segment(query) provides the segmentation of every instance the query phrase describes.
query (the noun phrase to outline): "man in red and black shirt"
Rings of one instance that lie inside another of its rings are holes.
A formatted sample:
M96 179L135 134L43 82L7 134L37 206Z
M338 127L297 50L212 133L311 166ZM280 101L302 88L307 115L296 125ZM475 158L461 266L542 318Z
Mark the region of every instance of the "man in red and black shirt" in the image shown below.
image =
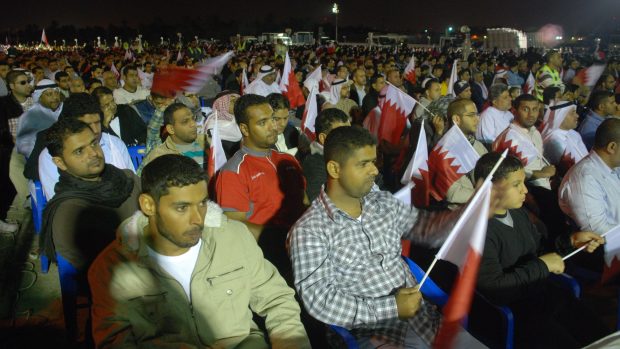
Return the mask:
M277 129L273 110L265 97L249 94L241 97L236 101L234 113L243 137L242 147L224 166L217 177L216 188L218 204L222 207L228 217L245 223L263 248L266 257L271 260L270 255L275 253L278 260L281 254L286 257L284 242L289 229L306 209L305 182L300 164L293 156L273 150L277 137ZM271 261L278 266L277 261Z

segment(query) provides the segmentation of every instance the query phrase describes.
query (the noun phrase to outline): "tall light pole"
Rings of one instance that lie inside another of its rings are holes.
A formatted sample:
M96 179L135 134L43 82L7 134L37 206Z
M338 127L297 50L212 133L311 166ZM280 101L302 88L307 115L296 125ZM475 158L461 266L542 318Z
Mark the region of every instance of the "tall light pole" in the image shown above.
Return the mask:
M334 3L332 9L332 13L335 14L335 21L336 19L335 26L335 41L338 42L338 20L339 8L337 3Z

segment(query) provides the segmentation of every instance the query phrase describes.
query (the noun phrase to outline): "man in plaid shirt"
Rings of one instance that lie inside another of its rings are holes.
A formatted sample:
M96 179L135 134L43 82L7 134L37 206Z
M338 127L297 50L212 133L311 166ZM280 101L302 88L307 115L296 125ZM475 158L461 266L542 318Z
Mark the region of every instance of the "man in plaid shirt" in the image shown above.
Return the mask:
M332 130L325 143L324 152L328 177L327 185L303 216L298 220L289 233L290 254L293 266L295 286L307 311L318 320L350 329L362 348L401 346L408 348L430 348L442 318L435 306L425 301L415 287L417 283L401 257L401 238L437 247L443 242L462 210L431 213L407 206L393 197L389 192L371 191L378 171L376 165L376 142L366 129L345 126ZM457 338L457 347L475 348L484 346L463 330Z

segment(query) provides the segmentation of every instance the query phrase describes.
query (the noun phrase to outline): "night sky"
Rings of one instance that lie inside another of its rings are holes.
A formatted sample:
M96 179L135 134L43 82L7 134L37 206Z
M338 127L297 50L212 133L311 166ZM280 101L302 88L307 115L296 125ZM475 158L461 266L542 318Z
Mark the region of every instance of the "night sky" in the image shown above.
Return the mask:
M432 27L439 31L449 25L492 26L502 25L530 31L550 22L564 27L567 33L588 33L598 29L618 28L618 17L620 13L620 0L474 0L470 1L412 0L339 0L340 9L339 26L352 26L365 24L389 31L410 32ZM73 24L77 26L119 24L124 20L131 26L150 21L159 16L169 23L178 21L187 16L194 17L217 14L223 19L236 19L239 23L265 18L270 12L277 18L308 18L318 24L322 22L332 22L331 5L334 1L320 0L219 1L207 0L152 0L104 0L100 2L80 0L32 1L8 1L3 1L0 17L0 31L29 24L48 25L54 18L60 25Z

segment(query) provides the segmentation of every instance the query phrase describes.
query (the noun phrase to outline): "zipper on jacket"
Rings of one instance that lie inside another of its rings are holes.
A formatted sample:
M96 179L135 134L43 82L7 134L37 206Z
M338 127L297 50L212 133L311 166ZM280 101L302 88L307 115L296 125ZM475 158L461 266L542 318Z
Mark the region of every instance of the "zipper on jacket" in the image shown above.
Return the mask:
M242 266L233 270L211 277L210 277L206 279L209 283L212 287L213 285L213 280L230 274L243 269L245 268Z

